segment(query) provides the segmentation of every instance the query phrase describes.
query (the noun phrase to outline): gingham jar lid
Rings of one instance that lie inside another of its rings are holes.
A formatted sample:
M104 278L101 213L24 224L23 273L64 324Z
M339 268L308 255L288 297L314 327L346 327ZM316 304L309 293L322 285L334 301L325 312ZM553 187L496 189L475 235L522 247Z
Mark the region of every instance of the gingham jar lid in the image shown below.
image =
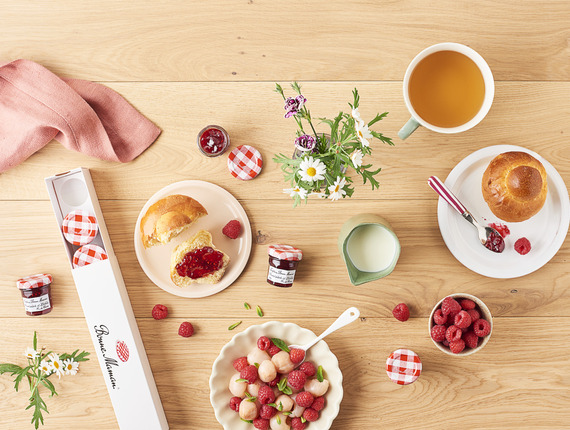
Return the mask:
M303 255L302 250L288 245L277 244L275 245L270 245L268 248L268 254L273 257L283 260L298 261L302 259Z
M20 290L38 288L47 285L51 284L53 279L50 274L37 274L33 275L19 279L17 282L17 286Z
M263 161L260 152L251 146L247 145L241 145L234 149L228 156L228 169L233 176L242 180L249 180L255 178L262 170Z
M78 249L75 253L73 257L73 264L74 268L85 266L93 263L97 261L109 259L104 249L94 244L89 245L85 245Z
M418 355L412 351L407 349L398 349L389 356L386 362L386 370L389 377L392 381L398 384L403 385L411 384L420 376L422 369L422 364Z
M67 214L62 223L62 229L65 239L71 244L79 246L89 243L94 239L98 231L98 227L96 219L94 216L83 210L76 210Z

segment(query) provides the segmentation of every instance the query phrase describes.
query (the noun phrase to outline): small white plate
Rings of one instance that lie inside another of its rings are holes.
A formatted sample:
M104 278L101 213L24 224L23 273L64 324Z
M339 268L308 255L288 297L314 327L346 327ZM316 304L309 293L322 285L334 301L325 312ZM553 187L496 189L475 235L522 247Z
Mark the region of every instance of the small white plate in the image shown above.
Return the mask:
M231 285L243 271L249 258L252 244L252 234L249 220L245 211L238 201L229 192L214 184L196 180L188 180L172 184L160 190L149 199L142 209L137 220L134 233L134 240L136 256L143 270L153 283L162 289L172 294L183 297L194 298L205 297L219 292ZM194 284L190 287L182 288L175 285L170 278L170 264L172 252L176 246L192 237L195 233L202 229L207 230L211 233L215 247L226 253L231 259L224 275L217 284ZM158 245L145 249L142 242L140 232L140 221L150 206L160 199L172 194L179 194L186 195L195 199L207 210L208 215L201 217L188 229L168 243ZM242 226L242 231L238 239L230 239L221 233L223 228L231 219L238 219Z
M236 372L233 366L233 360L246 355L256 346L259 337L264 336L282 339L288 344L306 344L317 337L313 332L292 323L284 323L272 321L264 324L252 326L242 332L235 335L221 350L212 367L212 373L209 381L210 389L210 400L215 412L216 418L225 430L255 430L252 424L241 421L239 415L229 408L229 402L232 396L228 387L231 376ZM308 426L312 430L328 430L338 414L343 396L343 377L337 358L331 351L325 341L321 340L308 351L306 360L314 363L317 367L321 365L330 384L330 388L324 396L326 400L324 409L320 413L319 419Z
M458 261L471 270L485 276L495 278L513 278L523 276L536 271L544 265L557 253L564 241L568 231L570 219L570 202L568 192L562 178L553 166L539 155L522 147L510 145L498 145L481 149L471 154L457 164L445 180L445 184L458 198L473 215L476 219L484 224L494 223L507 225L511 233L505 239L505 250L500 254L489 251L480 242L475 229L440 197L438 205L438 220L441 233L448 248ZM482 176L488 165L495 156L508 151L519 151L528 153L537 159L544 165L548 179L548 194L545 204L539 213L528 220L517 223L512 222L508 223L497 218L491 211L483 198L481 187ZM531 243L531 251L525 255L518 254L514 249L515 240L525 236Z

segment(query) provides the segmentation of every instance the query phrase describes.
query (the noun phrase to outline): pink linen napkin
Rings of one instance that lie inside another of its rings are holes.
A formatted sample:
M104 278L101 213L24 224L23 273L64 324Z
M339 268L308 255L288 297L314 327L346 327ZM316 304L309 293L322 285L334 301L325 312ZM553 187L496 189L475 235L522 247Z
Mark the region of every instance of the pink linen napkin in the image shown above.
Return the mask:
M42 66L32 61L20 59L6 64L0 64L0 173L18 165L47 144L54 138L67 148L104 160L122 162L127 162L133 160L152 144L160 134L161 130L129 104L122 96L105 86L84 80L60 78Z

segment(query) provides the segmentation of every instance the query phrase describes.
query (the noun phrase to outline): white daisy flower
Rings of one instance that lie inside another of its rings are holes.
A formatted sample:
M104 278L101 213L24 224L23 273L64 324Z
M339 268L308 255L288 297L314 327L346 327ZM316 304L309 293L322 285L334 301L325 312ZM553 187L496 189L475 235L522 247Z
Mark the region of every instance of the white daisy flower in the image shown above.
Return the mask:
M51 361L50 365L51 364L53 372L60 378L64 373L64 366L58 355L54 353L51 353L49 357Z
M363 156L363 154L361 150L357 150L353 152L350 157L353 164L355 168L359 168L362 164Z
M310 156L302 160L299 167L299 171L302 180L308 182L312 182L324 179L324 174L326 171L326 167L322 161L314 159Z
M328 187L329 192L330 190L329 199L335 201L346 195L346 191L343 190L343 188L346 184L346 181L344 177L341 180L341 178L337 176L337 178L334 184Z
M46 376L49 376L53 371L53 369L52 364L45 360L42 360L40 364L40 370L46 374Z
M302 199L306 199L307 197L307 190L304 189L298 186L295 186L297 187L286 189L284 189L283 192L290 195L290 197L294 197L297 195Z
M358 108L353 108L351 114L351 115L357 124L364 125L364 122L361 117L359 112Z
M370 145L369 141L367 140L372 138L374 138L373 137L368 127L368 126L363 123L362 124L357 123L355 126L357 133L357 135L359 139L364 147L369 147Z
M63 365L65 375L74 375L77 373L78 369L79 363L75 361L72 359L66 359L68 360L64 360Z
M38 357L39 354L38 353L35 349L31 347L28 347L25 349L24 356L27 358L32 360Z

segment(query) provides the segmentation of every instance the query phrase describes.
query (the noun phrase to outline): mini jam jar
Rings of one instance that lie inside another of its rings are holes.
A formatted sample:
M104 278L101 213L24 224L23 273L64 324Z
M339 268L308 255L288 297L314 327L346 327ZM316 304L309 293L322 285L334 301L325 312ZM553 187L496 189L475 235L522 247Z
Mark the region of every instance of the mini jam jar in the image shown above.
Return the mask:
M299 262L302 258L303 254L302 250L288 245L282 245L271 245L268 247L269 261L269 266L267 278L267 282L272 285L279 287L292 287L295 275Z
M19 279L17 282L17 286L21 293L26 314L30 316L37 316L49 313L53 308L51 297L51 290L52 276L49 274L38 274Z
M395 383L401 385L408 385L416 381L420 375L422 370L422 364L418 355L410 349L398 349L391 354L387 359L386 364L386 371L390 379Z
M214 125L209 125L204 128L198 133L197 142L198 147L201 153L209 157L215 157L220 155L226 151L230 144L230 139L228 134L222 127Z

